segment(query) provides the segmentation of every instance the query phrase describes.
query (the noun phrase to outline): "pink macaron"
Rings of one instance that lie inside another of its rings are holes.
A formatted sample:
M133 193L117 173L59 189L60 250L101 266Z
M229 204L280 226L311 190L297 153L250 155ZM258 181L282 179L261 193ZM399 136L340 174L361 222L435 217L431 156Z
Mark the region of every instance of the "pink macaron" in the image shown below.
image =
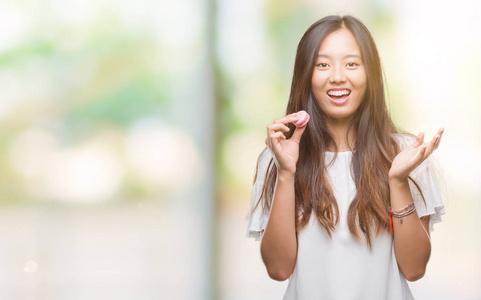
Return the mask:
M306 111L302 110L298 112L297 113L298 120L293 124L297 127L301 127L305 126L308 122L310 118L309 114Z

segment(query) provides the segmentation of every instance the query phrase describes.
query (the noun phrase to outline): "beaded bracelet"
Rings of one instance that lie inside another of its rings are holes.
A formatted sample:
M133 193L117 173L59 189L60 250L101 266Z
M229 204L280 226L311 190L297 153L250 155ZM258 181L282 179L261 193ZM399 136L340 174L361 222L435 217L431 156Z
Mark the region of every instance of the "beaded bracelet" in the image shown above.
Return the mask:
M413 213L416 209L416 207L412 207L410 210L399 214L397 213L392 212L392 213L395 217L399 218L400 223L403 223L403 217L407 216Z
M400 223L402 224L403 222L403 217L404 217L413 213L416 209L416 208L414 205L414 201L412 201L412 202L400 210L392 211L391 207L389 208L389 212L390 230L393 235L393 228L392 219L392 215L393 215L398 218Z
M401 209L394 211L391 210L391 207L390 210L391 211L394 213L400 213L404 211L405 210L409 210L411 206L415 205L414 204L414 201L412 201L412 202L408 204L408 205Z

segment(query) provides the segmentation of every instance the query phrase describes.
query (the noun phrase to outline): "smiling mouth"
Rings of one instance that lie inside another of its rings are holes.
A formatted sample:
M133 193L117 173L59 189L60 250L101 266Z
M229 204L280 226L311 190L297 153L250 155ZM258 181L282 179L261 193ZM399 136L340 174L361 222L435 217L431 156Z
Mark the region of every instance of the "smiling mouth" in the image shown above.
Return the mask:
M351 93L351 91L347 89L346 90L334 91L331 90L326 93L329 99L333 104L340 105L344 104L349 100Z
M334 99L340 99L350 95L351 93L352 92L348 89L344 89L346 90L329 90L327 93L328 96Z

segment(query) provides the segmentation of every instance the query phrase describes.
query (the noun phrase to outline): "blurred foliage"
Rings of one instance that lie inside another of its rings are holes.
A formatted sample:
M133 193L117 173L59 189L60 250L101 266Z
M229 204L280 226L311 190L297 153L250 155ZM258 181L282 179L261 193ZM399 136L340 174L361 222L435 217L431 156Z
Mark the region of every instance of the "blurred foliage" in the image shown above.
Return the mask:
M4 85L4 90L13 90L13 96L5 93L3 97L11 107L0 120L2 126L0 138L0 203L22 204L40 200L49 200L48 196L35 195L32 179L27 179L12 168L11 148L17 139L30 130L40 130L56 138L65 151L73 150L96 135L113 130L124 136L131 125L145 118L159 118L170 100L169 73L159 67L160 44L152 31L133 31L116 15L109 13L100 13L88 23L81 25L64 24L61 20L51 18L44 24L35 25L41 18L48 18L49 12L47 8L38 14L38 19L25 20L27 30L17 44L0 51L1 80L13 84L9 87ZM146 188L141 178L126 166L127 174L123 181L120 197L116 197L119 201L158 197L159 190L155 191ZM124 147L122 139L104 141L115 147Z
M120 86L116 89L107 91L106 95L101 95L91 101L80 102L80 105L71 109L64 117L65 121L69 123L84 123L88 124L97 123L112 123L122 125L127 125L139 119L152 114L160 113L161 109L160 104L165 103L161 100L166 98L162 90L159 85L159 78L153 77L133 79L122 86Z

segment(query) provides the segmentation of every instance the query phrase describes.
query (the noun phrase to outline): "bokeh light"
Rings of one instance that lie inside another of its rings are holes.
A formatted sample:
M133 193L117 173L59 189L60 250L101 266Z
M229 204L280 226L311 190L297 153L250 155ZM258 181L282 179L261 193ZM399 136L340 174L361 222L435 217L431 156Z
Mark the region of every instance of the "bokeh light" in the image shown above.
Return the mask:
M327 14L351 14L361 19L372 32L381 56L386 79L389 110L398 128L431 137L441 126L446 130L436 155L444 177L446 215L432 234L433 251L425 278L410 284L416 299L479 299L481 295L481 222L477 216L481 211L481 158L481 103L481 34L480 1L467 0L453 2L364 0L317 1L251 0L246 1L152 0L127 1L107 0L73 0L25 1L7 0L0 3L0 115L0 263L5 271L0 273L0 299L280 299L288 282L275 282L268 277L259 254L259 242L244 239L245 228L256 161L265 144L266 126L285 114L297 44L309 25Z

